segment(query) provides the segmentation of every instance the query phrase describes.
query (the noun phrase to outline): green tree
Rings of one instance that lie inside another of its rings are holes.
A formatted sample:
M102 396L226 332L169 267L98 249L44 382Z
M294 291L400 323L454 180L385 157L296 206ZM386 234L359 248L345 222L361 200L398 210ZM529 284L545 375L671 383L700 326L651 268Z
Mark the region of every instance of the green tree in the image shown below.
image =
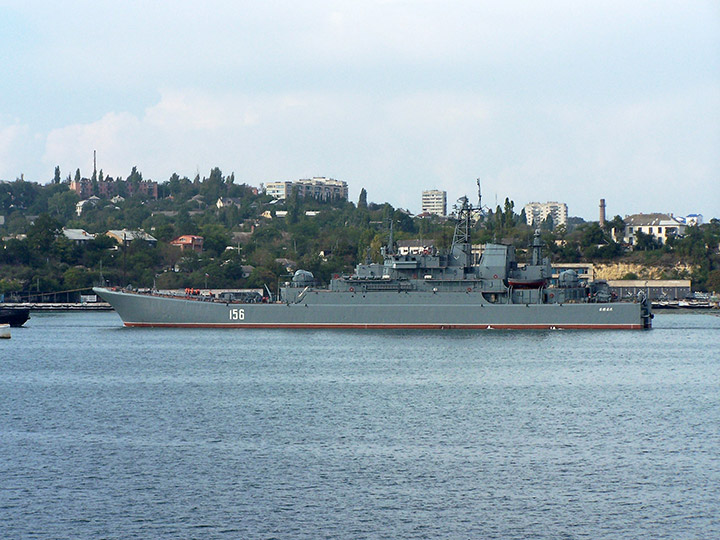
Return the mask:
M45 213L38 216L28 232L28 239L29 247L41 255L46 255L49 251L57 236L60 234L61 226L60 222L53 218L49 214Z
M515 222L514 205L514 201L510 201L507 197L504 204L503 224L506 229L514 228Z
M297 223L301 209L301 205L299 199L298 190L297 186L293 185L290 193L286 201L287 214L286 219L287 223L293 224Z
M582 247L596 246L605 243L605 236L603 231L597 223L591 223L584 226L581 230L581 239L580 243Z
M605 227L607 231L611 233L616 241L622 241L624 236L625 227L626 225L623 219L617 214L611 221L606 222Z
M195 223L190 217L189 213L185 207L181 207L176 216L174 225L175 229L175 237L187 234L197 234L198 230Z
M225 197L227 190L227 186L222 175L222 171L216 167L211 169L209 178L203 180L201 187L200 192L205 198L205 201L209 204L213 204L221 197Z
M552 215L549 214L542 222L540 225L540 229L543 231L552 231L554 228L554 221Z
M18 292L22 290L23 284L21 280L12 278L2 278L0 281L0 294L5 294Z
M497 204L494 216L494 230L497 232L502 232L504 222L503 215L503 211L501 207Z
M136 166L132 166L131 172L126 181L136 186L136 185L143 180L142 174L138 171Z
M62 192L56 193L48 199L48 212L60 220L64 222L72 218L75 211L76 205L79 200L78 195L73 191L68 190Z
M637 231L635 234L635 242L634 249L640 251L645 251L657 249L659 246L657 242L653 236L649 234L644 233L641 231Z
M367 202L367 193L365 189L366 188L362 188L359 196L357 208L359 210L367 211L368 207Z
M66 264L78 264L82 250L82 249L62 234L61 233L55 240L52 246L52 258Z
M706 286L709 291L720 292L720 269L716 269L709 272L706 282Z
M73 266L66 270L63 274L63 279L64 287L68 290L73 290L90 288L93 283L93 276L86 268Z
M61 177L60 168L61 167L57 166L55 168L53 182L55 184L60 184L61 182Z
M210 256L218 256L222 254L227 246L231 243L230 235L226 228L218 224L207 224L200 228L200 235L203 236L203 248Z

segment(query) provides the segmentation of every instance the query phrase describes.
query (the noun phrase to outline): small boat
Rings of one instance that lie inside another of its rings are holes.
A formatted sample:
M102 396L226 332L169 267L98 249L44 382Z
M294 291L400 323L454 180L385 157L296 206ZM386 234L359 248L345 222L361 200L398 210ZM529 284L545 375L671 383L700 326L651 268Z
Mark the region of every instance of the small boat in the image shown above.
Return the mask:
M11 338L10 325L8 324L0 324L0 339L7 339Z
M30 308L2 307L0 309L0 324L7 324L13 327L21 327L30 317Z

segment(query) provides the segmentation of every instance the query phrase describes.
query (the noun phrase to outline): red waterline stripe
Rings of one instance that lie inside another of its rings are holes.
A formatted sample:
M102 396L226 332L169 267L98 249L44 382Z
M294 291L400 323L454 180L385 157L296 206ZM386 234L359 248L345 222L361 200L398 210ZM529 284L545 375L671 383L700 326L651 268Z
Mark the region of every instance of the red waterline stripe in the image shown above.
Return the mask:
M158 323L124 322L125 327L187 328L236 328L285 329L405 329L436 330L453 329L478 330L492 329L505 330L521 330L528 329L537 330L560 329L579 329L636 330L643 329L643 324L557 324L553 325L543 324L527 324L523 325L513 324L396 324L320 323L316 324L296 323L258 323L252 324L244 323L240 324L236 323L225 324L221 323Z

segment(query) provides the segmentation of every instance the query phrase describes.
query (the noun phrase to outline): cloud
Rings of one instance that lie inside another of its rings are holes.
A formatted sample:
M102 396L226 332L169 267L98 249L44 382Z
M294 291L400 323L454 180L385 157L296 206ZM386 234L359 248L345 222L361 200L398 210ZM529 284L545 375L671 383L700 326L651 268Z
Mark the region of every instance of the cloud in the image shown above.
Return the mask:
M434 187L447 190L451 201L463 194L475 195L475 177L482 180L486 204L493 206L496 193L501 203L507 195L519 205L532 200L566 200L573 215L595 216L596 200L604 196L619 214L646 211L697 211L697 192L686 188L691 185L711 196L718 193L711 176L720 168L715 148L720 147L719 104L713 87L701 91L627 104L587 107L540 103L517 104L472 94L426 92L384 97L332 92L303 92L267 96L175 90L163 92L161 99L138 116L127 113L108 113L98 121L54 130L49 136L44 160L48 167L61 162L63 170L82 162L89 172L94 148L106 174L125 175L136 164L146 177L162 181L175 172L183 175L206 174L214 165L253 185L273 180L325 175L349 181L353 198L365 186L371 199L417 210L420 190ZM700 101L708 107L700 114L693 105ZM668 189L678 190L670 199Z
M449 199L474 192L474 178L481 178L487 202L510 196L518 205L529 200L566 199L573 214L595 217L598 198L603 196L622 213L689 207L699 198L707 213L719 214L717 190L720 111L720 12L710 3L699 0L679 5L671 1L622 3L618 0L582 6L568 0L541 3L414 0L271 2L176 1L171 8L164 4L72 0L40 10L17 7L12 14L12 26L24 29L0 67L18 77L0 84L2 103L27 131L12 136L16 149L1 155L16 161L7 171L22 169L38 178L50 178L57 163L65 173L79 167L88 175L94 149L105 174L126 176L134 164L148 177L163 181L174 172L190 176L217 166L250 184L322 174L349 181L353 198L365 186L371 199L418 210L420 190L435 187L448 190Z
M26 165L23 158L27 153L26 149L34 147L35 143L32 137L28 126L17 122L4 125L0 124L0 179L7 180L12 180L24 174Z

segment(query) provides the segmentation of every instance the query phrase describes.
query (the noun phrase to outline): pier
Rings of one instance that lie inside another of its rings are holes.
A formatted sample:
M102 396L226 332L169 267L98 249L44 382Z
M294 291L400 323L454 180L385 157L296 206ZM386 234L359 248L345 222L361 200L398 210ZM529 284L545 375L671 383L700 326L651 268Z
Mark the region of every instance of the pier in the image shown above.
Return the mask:
M32 311L109 311L113 309L108 303L100 301L91 303L55 302L31 302L9 303L0 303L0 308L4 307L11 308L28 308Z

